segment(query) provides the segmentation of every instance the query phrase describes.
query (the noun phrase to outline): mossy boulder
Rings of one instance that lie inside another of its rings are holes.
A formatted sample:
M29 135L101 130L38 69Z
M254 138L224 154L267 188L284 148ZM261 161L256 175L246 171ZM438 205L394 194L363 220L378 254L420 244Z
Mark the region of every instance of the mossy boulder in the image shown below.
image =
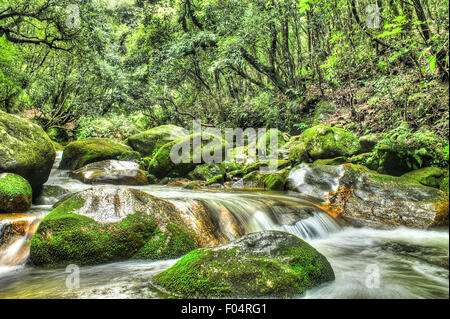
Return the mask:
M83 140L73 142L67 145L64 149L62 159L59 168L62 169L76 170L88 164L101 161L121 158L125 154L133 151L130 147L119 142L113 139L105 138L88 138Z
M289 156L288 154L289 161L296 163L310 162L311 161L306 147L305 143L299 141L295 141L297 142L289 143Z
M266 297L292 297L300 295L308 289L318 285L336 279L333 270L327 259L309 244L291 234L275 231L267 231L247 235L232 243L210 249L200 249L192 251L170 268L154 277L152 282L168 293L187 298L243 298Z
M20 176L15 174L7 173L0 173L0 213L4 213L23 212L27 211L31 207L32 197L32 190L31 186L27 180Z
M160 178L167 176L176 177L184 177L198 165L205 163L205 157L210 156L217 156L217 161L223 160L227 146L227 143L219 136L204 132L202 133L196 133L179 139L166 144L160 149L153 158L149 157L143 159L141 166L150 173ZM198 140L198 145L193 141Z
M139 164L128 161L107 160L105 161L97 162L89 164L77 170L69 172L69 176L84 183L91 184L101 184L124 185L131 185L135 186L140 185L148 185L147 173L139 168Z
M312 160L333 158L341 156L349 157L359 152L361 148L357 137L352 133L341 128L319 125L304 131L300 137L299 142L303 143L308 155Z
M67 142L70 138L68 130L64 127L59 126L56 126L49 128L46 133L47 133L50 139L58 143L63 143Z
M432 187L439 188L441 182L444 177L446 172L442 169L437 167L428 167L416 170L403 174L402 177L411 179L416 181L423 185Z
M54 162L56 154L55 150L50 139L44 131L37 125L17 116L0 111L0 173L15 173L25 178L30 184L33 190L38 190L47 180Z
M136 135L134 135L128 138L127 142L134 150L138 152L144 157L153 156L160 148L166 144L178 139L184 137L188 135L186 130L180 127L173 125L163 125L151 129Z
M366 135L359 138L359 142L361 146L361 152L364 153L369 153L373 151L379 140L379 136L373 134L371 135Z
M188 174L189 178L193 180L201 180L205 181L210 179L216 176L221 175L223 180L226 174L226 169L219 163L208 163L206 164L200 165L196 167L193 171Z
M30 259L33 264L51 266L73 264L96 264L132 258L154 259L175 258L183 255L197 247L194 235L186 228L178 210L173 204L137 190L130 189L126 190L108 187L90 189L73 195L56 206L42 221L32 239L30 251Z
M380 174L361 165L345 164L339 166L303 164L293 169L288 177L287 188L303 195L317 199L322 209L343 222L356 227L367 227L383 229L390 229L402 226L424 229L448 225L449 217L449 206L448 199L445 193L435 188L425 186L410 178L392 176Z

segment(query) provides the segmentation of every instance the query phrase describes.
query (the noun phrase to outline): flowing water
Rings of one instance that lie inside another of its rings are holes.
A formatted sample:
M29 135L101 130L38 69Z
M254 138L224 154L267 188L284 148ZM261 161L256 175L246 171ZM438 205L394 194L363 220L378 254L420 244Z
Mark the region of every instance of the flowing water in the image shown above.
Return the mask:
M331 217L317 209L314 202L299 197L294 193L273 193L213 190L196 191L164 186L153 185L136 187L150 194L170 201L180 208L185 209L195 202L201 202L211 211L218 214L225 210L231 213L247 233L264 230L281 230L292 233L308 242L328 258L336 274L336 280L309 290L298 298L449 298L449 228L431 231L417 230L402 228L388 231L359 228L342 227ZM66 281L70 275L65 268L49 269L37 268L26 263L29 251L29 241L40 220L51 210L51 206L34 206L29 213L18 215L4 215L0 220L0 298L162 298L158 292L150 289L148 283L151 277L173 265L177 260L151 261L133 260L94 266L84 266L80 268L80 288L67 288ZM92 187L69 178L67 172L54 168L47 185L59 185L75 193ZM59 153L55 167L60 159ZM229 239L234 239L230 233Z

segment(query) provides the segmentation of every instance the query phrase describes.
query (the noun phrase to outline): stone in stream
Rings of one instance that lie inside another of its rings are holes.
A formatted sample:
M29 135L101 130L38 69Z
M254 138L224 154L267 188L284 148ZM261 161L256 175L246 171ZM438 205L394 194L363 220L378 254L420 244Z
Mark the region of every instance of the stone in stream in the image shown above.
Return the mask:
M396 177L380 174L360 165L345 164L340 166L312 165L302 164L301 166L292 170L288 179L288 188L310 198L314 198L321 202L319 206L333 216L353 226L365 226L374 228L387 229L403 226L424 229L441 226L448 225L449 206L448 197L445 193L437 189L424 186L409 178Z
M276 231L265 231L246 235L238 240L225 245L207 249L194 250L185 256L173 266L167 270L155 276L152 281L154 285L169 294L190 298L243 298L266 297L292 297L297 296L310 288L335 279L333 269L326 258L306 242L288 233Z
M17 116L0 111L0 173L14 173L26 178L35 192L47 181L55 158L55 150L50 139L44 131L37 125Z
M89 138L82 140L73 142L67 145L64 149L61 162L59 166L59 169L77 170L88 164L105 160L118 159L125 160L128 155L135 159L133 151L130 147L112 139L104 138Z
M89 164L77 170L70 172L69 176L84 183L91 184L103 184L126 185L149 185L145 171L139 169L139 164L134 162L111 160L107 160L105 161L97 162Z
M7 173L0 173L0 213L26 212L31 206L32 198L32 190L31 186L27 180L20 176L15 174Z
M173 258L180 257L196 247L207 247L228 242L230 238L234 239L244 234L233 215L224 213L219 217L211 210L200 202L189 203L179 202L171 203L135 189L123 189L110 186L108 187L96 187L77 193L55 205L54 209L44 218L32 240L30 254L31 261L36 265L83 264L95 264L132 258L155 259Z
M186 136L188 131L183 128L173 125L162 125L132 136L128 138L127 143L136 151L140 153L143 157L152 156L154 152L158 150L166 144L178 139Z
M69 196L73 193L68 190L60 186L54 185L44 185L42 190L34 201L35 204L40 205L52 205L65 198Z

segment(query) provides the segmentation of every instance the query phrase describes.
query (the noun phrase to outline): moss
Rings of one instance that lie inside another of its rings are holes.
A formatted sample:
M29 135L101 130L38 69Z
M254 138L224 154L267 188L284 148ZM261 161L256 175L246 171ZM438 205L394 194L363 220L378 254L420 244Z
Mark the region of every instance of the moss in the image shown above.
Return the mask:
M314 165L341 165L349 162L348 158L341 156L343 157L339 157L331 159L320 159L313 162Z
M305 162L309 162L311 161L307 151L306 146L303 142L298 142L298 141L292 143L289 150L289 160L292 162L300 164L301 163Z
M153 282L170 292L185 297L219 297L223 298L236 297L284 297L295 296L320 283L334 279L334 273L326 258L318 253L314 248L302 241L293 246L282 247L278 256L267 256L244 251L237 247L230 249L200 249L192 251L170 268L154 277Z
M167 176L176 177L184 177L196 167L199 163L193 163L198 162L202 163L204 155L208 154L212 155L216 154L222 154L222 159L225 154L226 142L220 137L205 133L197 133L179 139L166 144L160 149L153 158L148 157L143 159L141 166L150 173L160 178ZM171 153L174 146L180 146L179 163L174 163L171 158ZM196 149L193 149L193 140L198 137L202 137L201 146ZM181 153L181 147L183 144L189 151L185 153ZM216 141L221 141L220 145L211 144L213 140Z
M372 170L377 170L379 166L378 165L378 161L376 158L374 153L361 153L363 154L356 155L349 158L348 161L349 162L353 164L366 166L367 167Z
M207 186L218 183L221 184L224 182L224 176L222 175L217 175L206 181L205 185Z
M440 187L439 187L441 191L445 192L448 197L449 195L449 178L448 176L444 178L443 178L440 184Z
M300 142L302 142L310 158L315 159L322 159L333 158L341 156L351 156L360 151L360 145L356 136L350 132L340 128L321 125L305 130L300 137Z
M75 214L86 202L80 197L74 196L59 205L48 215L43 220L31 241L30 256L32 262L37 265L65 265L73 263L80 264L95 264L131 258L167 258L178 257L195 248L194 236L173 225L168 224L164 230L158 227L155 218L146 214L138 212L131 214L119 222L102 224L86 216Z
M136 135L129 137L127 142L134 150L139 152L145 157L153 156L158 150L166 144L183 137L186 136L185 130L183 128L173 125L165 125L156 127Z
M130 147L120 143L112 139L100 138L90 138L70 143L64 148L63 155L59 169L67 169L76 170L88 164L105 160L117 159L127 153L133 151Z
M272 150L271 147L270 139L271 135L271 130L268 130L265 135L260 138L257 142L256 147L257 145L257 153L258 155L258 150L264 152L265 152L266 155L270 155L275 151L279 150L284 144L286 144L285 134L278 130L276 130L277 143L276 148L277 146L277 150Z
M271 174L264 179L264 188L267 190L284 190L286 179L279 175L275 174Z
M118 157L117 159L121 161L140 161L141 159L141 155L139 152L133 151L128 151L126 152L125 152L119 156Z
M193 190L194 189L198 189L199 187L199 186L196 182L192 182L190 183L189 183L183 186L184 189L189 189Z
M4 174L0 174L0 212L22 212L26 211L30 208L31 204L32 196L32 190L31 186L28 181L19 175L7 173L2 173Z
M226 171L224 167L219 163L209 163L201 165L200 165L196 167L193 171L188 174L189 178L193 180L208 180L215 177L219 175L221 175L223 179L226 174Z
M435 167L428 167L424 168L403 174L402 177L411 179L416 181L423 185L432 187L439 188L442 180L444 178L445 172L443 169Z
M17 174L28 180L33 190L38 190L47 180L51 170L56 153L51 141L45 132L39 126L17 116L5 113L0 110L0 173L4 172Z
M423 167L448 167L448 142L424 128L414 132L405 124L385 134L385 138L378 142L374 150L375 157L379 165L378 172L398 176L402 175L410 171L419 169Z

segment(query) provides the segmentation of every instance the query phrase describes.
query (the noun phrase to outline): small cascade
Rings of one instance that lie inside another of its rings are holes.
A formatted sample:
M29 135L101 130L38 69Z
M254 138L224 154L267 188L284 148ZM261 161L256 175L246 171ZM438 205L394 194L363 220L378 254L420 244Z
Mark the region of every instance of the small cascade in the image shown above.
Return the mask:
M341 227L332 217L325 213L317 213L311 217L304 220L301 220L292 225L284 225L283 230L292 234L307 241L318 238L324 238L331 234L340 231Z
M0 268L15 266L24 264L28 258L30 241L37 228L39 223L42 218L41 214L2 214L0 217Z

